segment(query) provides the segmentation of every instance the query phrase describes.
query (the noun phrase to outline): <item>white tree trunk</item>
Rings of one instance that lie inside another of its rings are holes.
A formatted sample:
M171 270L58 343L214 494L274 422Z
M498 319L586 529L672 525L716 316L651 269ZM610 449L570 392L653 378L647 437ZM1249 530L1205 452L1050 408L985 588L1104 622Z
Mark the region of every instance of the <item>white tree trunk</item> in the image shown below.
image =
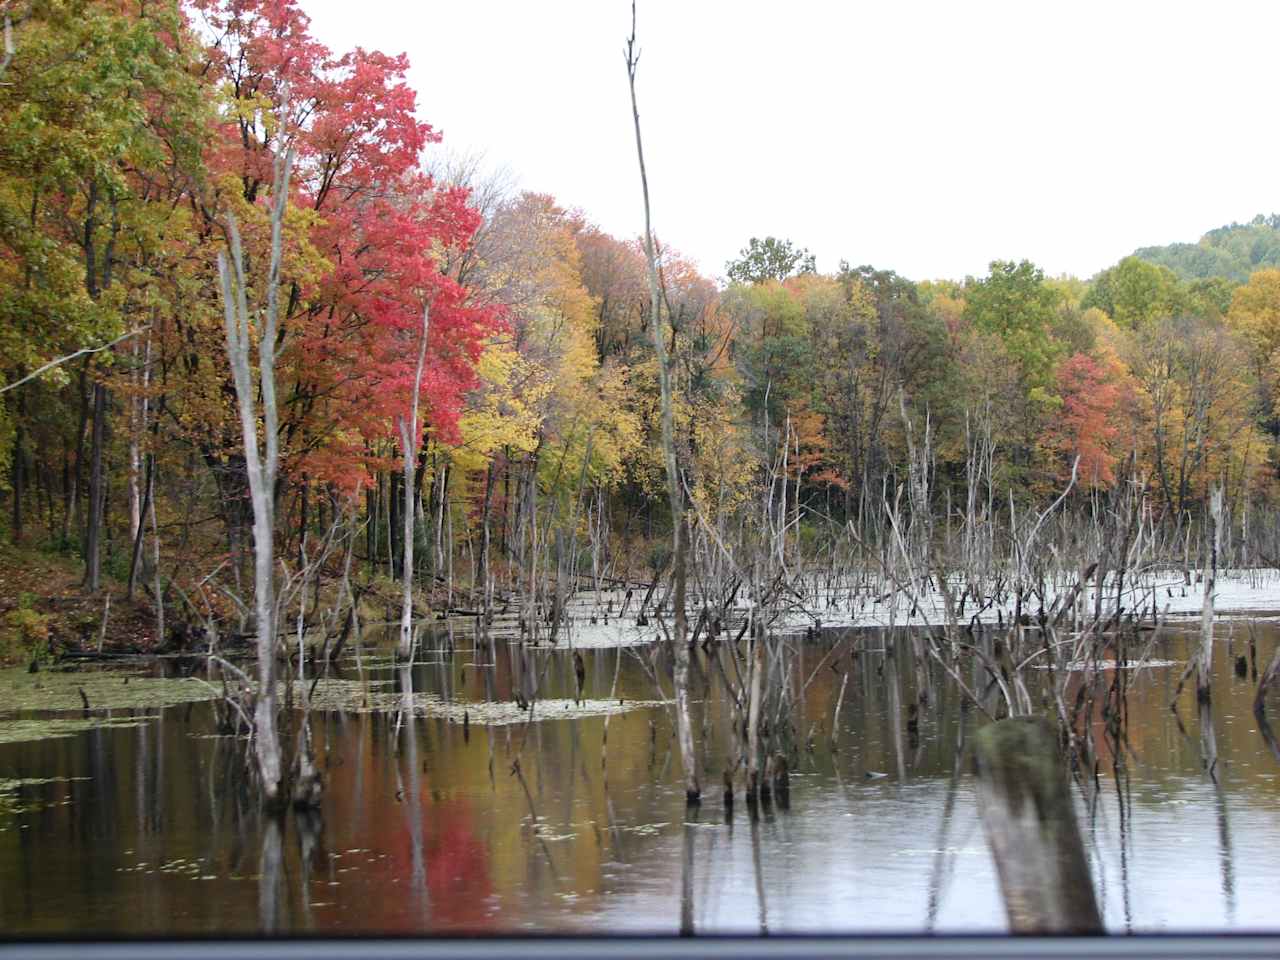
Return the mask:
M267 303L260 322L258 349L258 382L264 438L260 448L257 425L258 413L250 357L250 315L240 235L235 218L228 213L227 227L231 265L223 252L218 255L228 356L236 390L254 519L255 593L258 675L258 695L255 710L255 747L264 799L268 805L277 805L282 795L283 768L277 721L276 656L276 608L274 574L274 497L278 465L278 415L274 368L278 319L278 291L282 254L282 230L293 158L292 146L284 156L276 155L271 210L271 257L267 283Z
M413 609L412 596L413 588L415 509L414 497L416 462L420 438L418 419L420 388L425 359L429 329L429 307L424 307L421 333L408 422L401 416L398 421L403 459L404 500L403 509L403 551L402 566L403 590L399 648L400 657L409 657L412 651L413 633L412 625Z
M1208 519L1209 527L1203 578L1204 589L1201 622L1201 645L1197 662L1197 699L1203 703L1209 702L1212 653L1216 577L1221 539L1221 519L1223 507L1223 489L1216 486L1211 493Z

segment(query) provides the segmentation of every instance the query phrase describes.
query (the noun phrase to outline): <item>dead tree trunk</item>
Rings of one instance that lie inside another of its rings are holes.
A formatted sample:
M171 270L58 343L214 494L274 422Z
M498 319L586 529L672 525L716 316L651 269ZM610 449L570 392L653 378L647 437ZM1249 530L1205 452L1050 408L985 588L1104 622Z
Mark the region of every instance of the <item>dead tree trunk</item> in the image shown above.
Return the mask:
M254 742L264 800L268 806L277 806L281 801L284 771L277 723L276 614L274 570L274 497L278 468L278 412L274 367L279 307L278 292L282 254L282 230L294 152L291 146L286 154L276 156L270 217L271 237L270 267L266 283L267 303L259 324L258 357L258 382L256 391L251 366L251 319L240 234L234 217L228 214L227 228L231 265L223 251L218 254L227 350L237 396L254 520L255 590L258 678ZM258 442L258 396L261 395L262 443Z
M760 790L759 761L760 752L759 737L764 677L767 664L765 653L764 631L756 624L752 632L752 663L750 671L750 687L746 738L747 744L747 796L749 801L755 801Z
M1020 934L1102 933L1103 927L1072 806L1069 789L1053 728L1043 719L1020 717L999 721L982 728L974 738L979 808L997 870L1011 931Z
M101 382L94 384L93 403L93 418L88 515L85 543L86 570L85 575L85 587L90 592L96 592L101 584L101 549L100 545L105 501L103 456L105 443L105 424L107 400L106 386Z
M626 58L645 214L645 245L650 303L650 322L659 372L662 424L662 439L672 526L675 595L674 600L674 627L672 637L677 728L687 800L693 804L700 800L700 789L689 704L690 655L685 605L687 556L685 542L683 498L674 440L671 379L671 372L660 315L660 296L656 256L651 221L649 194L643 151L635 82L638 52L635 46L635 5L632 1L632 31L626 45Z
M1204 590L1201 623L1201 643L1196 667L1197 701L1203 703L1210 702L1210 689L1216 577L1221 539L1221 519L1223 504L1223 492L1221 487L1214 487L1210 499L1204 573Z
M397 417L403 458L403 495L403 552L402 569L403 591L399 646L399 656L408 657L412 650L413 587L414 567L414 523L416 515L414 501L416 489L415 472L420 434L418 415L420 390L429 330L429 307L424 307L421 334L413 384L409 418L407 423L403 416Z

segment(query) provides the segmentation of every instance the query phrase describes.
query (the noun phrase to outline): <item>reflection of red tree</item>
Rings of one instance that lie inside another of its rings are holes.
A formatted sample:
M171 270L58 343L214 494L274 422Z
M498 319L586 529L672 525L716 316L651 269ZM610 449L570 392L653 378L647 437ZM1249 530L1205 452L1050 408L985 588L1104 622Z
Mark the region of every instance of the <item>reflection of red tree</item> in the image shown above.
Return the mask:
M494 888L491 831L485 814L488 804L477 810L474 799L441 796L440 783L475 783L484 776L483 753L475 753L475 764L441 767L439 781L422 766L422 757L389 756L374 734L373 717L358 717L346 729L333 725L322 729L328 750L338 757L326 793L326 844L335 858L319 867L313 897L326 903L314 912L315 931L336 929L420 935L435 930L486 932L495 924L486 914ZM419 837L426 890L414 889L414 833ZM446 748L445 756L468 758L458 738ZM424 730L420 727L413 732L421 749ZM411 815L420 819L411 828Z
M477 838L469 803L455 800L433 800L425 788L419 802L429 905L429 921L432 929L483 930L492 926L492 918L487 915L487 899L493 891L489 865L489 850L483 839ZM395 842L390 847L389 867L402 885L413 882L413 832L402 818Z

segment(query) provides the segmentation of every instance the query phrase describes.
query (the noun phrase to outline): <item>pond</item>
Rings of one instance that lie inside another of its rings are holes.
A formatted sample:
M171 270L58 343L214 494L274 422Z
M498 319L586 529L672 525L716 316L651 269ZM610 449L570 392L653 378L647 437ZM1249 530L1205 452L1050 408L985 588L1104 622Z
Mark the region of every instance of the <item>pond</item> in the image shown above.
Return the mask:
M933 698L915 726L903 705L913 701L916 672L883 636L865 630L853 655L829 657L845 635L828 632L800 644L798 677L814 677L802 696L800 764L792 775L789 806L724 809L715 747L703 761L709 788L701 807L686 811L667 700L671 688L646 647L584 649L585 696L608 706L616 675L616 710L573 717L573 654L499 643L492 664L477 664L468 641L452 655L426 650L411 673L426 716L374 708L398 697L402 679L386 658L363 658L344 699L316 716L315 735L328 786L321 812L278 819L262 816L244 783L242 743L219 734L214 702L181 691L161 707L109 694L120 674L73 676L92 708L63 701L53 673L10 675L3 681L57 712L18 711L7 719L59 717L62 726L0 738L0 924L9 935L290 933L965 932L1006 930L994 868L978 815L965 739L982 719L935 670ZM1280 766L1258 734L1251 709L1255 683L1232 670L1253 631L1262 667L1280 639L1276 623L1265 618L1219 622L1211 716L1219 757L1214 781L1204 770L1194 694L1183 692L1177 716L1169 709L1194 626L1168 630L1153 653L1164 665L1131 672L1127 762L1114 768L1105 746L1093 801L1072 787L1100 907L1109 932L1275 929L1275 850L1280 848ZM534 717L508 704L536 682ZM830 721L848 675L834 736Z

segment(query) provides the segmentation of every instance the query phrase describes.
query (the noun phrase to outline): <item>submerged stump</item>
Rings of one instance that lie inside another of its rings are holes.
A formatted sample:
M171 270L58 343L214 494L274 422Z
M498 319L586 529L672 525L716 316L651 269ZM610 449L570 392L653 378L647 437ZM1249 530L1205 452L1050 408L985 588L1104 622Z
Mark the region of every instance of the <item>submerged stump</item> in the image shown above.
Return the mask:
M1011 933L1103 933L1103 927L1071 801L1069 789L1055 732L1048 722L1034 718L1010 718L983 727L974 738L980 812L997 870Z

